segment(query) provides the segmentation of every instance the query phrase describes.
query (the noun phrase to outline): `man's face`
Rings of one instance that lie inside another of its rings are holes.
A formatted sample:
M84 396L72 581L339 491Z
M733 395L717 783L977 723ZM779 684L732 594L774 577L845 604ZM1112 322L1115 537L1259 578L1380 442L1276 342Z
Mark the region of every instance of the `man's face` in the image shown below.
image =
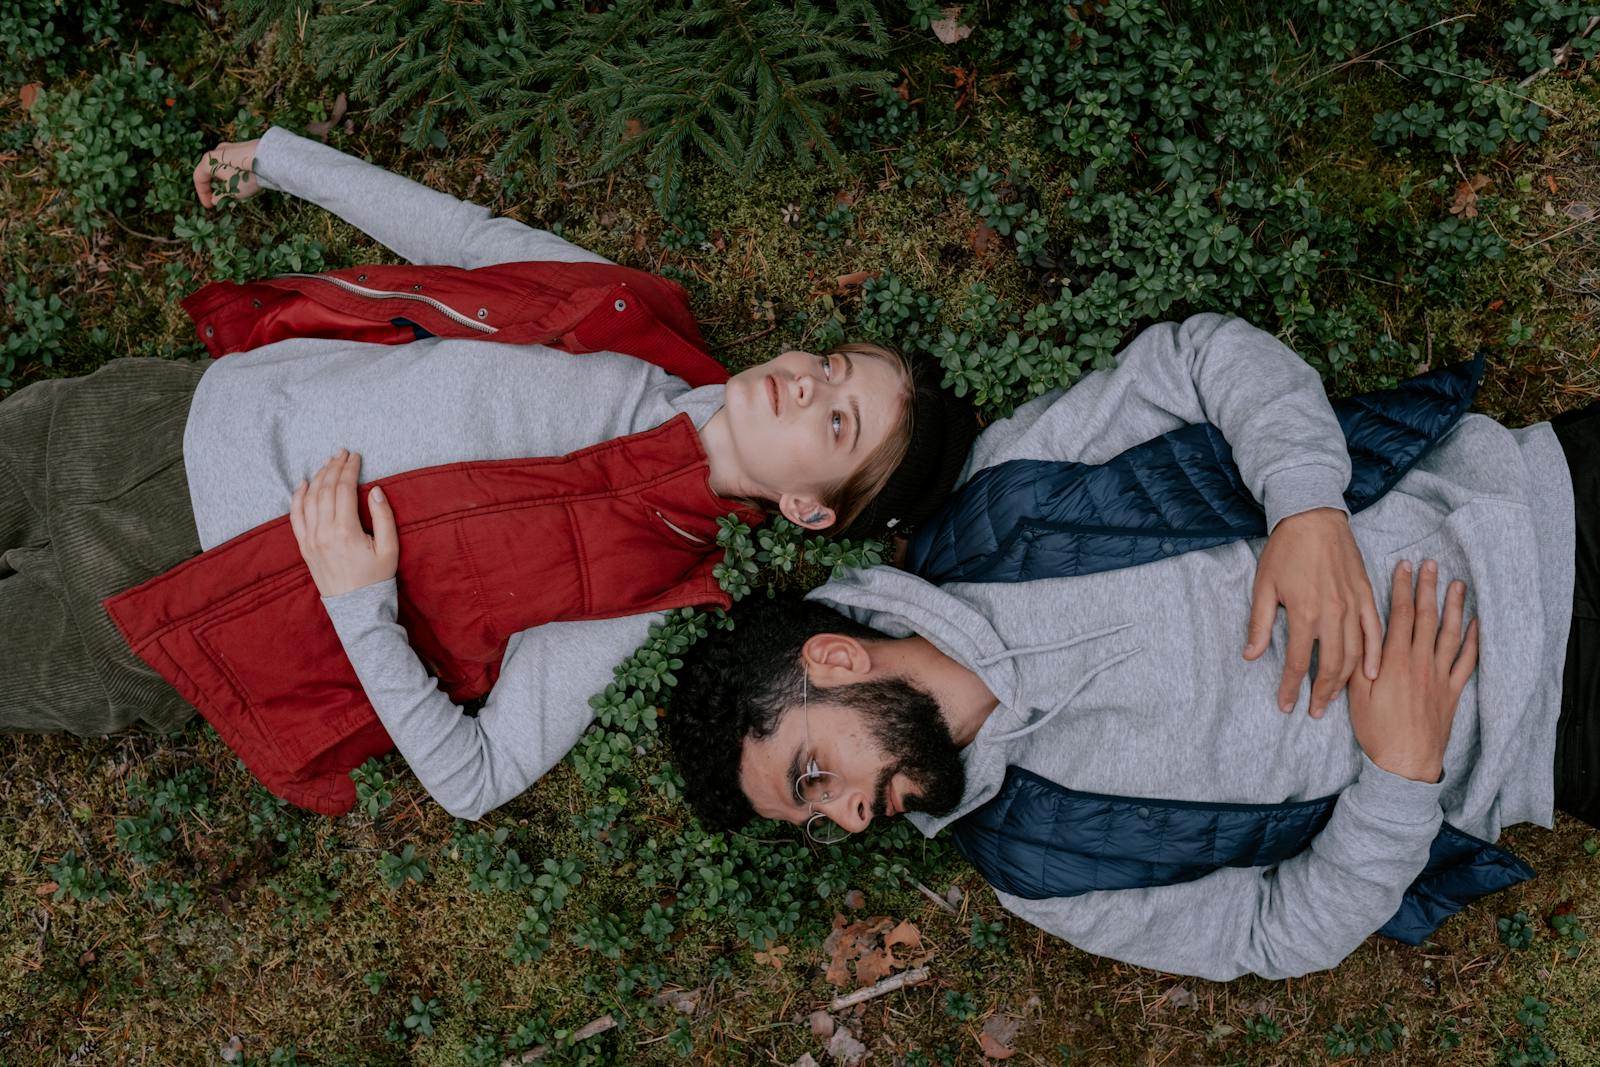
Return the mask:
M768 362L742 371L726 383L724 404L733 460L747 484L767 498L781 501L785 493L811 497L847 478L883 445L899 424L908 392L898 367L886 359L858 354L817 355L790 350Z
M965 777L959 749L934 699L902 679L887 679L856 686L857 691L870 691L869 708L813 696L807 706L789 708L767 739L745 739L741 764L741 786L758 816L803 825L818 810L851 833L863 831L873 819L918 810L942 815L956 808L965 790ZM827 800L808 805L796 796L795 783L813 759L820 770L831 773Z

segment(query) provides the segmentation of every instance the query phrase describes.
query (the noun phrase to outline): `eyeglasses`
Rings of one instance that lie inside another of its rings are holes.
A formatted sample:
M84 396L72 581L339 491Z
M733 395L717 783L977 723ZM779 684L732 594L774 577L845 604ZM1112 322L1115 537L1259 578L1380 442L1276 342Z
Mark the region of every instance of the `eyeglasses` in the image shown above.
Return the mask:
M794 795L797 802L811 808L811 813L805 825L805 832L812 841L824 845L838 844L852 833L842 827L823 812L816 810L818 805L829 802L843 784L837 775L820 769L816 759L811 759L794 783ZM807 749L811 748L809 729L808 677L803 673L802 680Z

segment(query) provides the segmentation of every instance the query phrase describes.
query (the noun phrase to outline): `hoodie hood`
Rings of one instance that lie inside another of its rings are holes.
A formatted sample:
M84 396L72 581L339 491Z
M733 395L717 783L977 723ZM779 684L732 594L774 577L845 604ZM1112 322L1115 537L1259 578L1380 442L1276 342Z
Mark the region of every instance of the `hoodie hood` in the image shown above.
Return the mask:
M996 795L1013 755L1068 708L1095 677L1144 651L1132 638L1132 621L1076 627L1066 624L1071 612L1054 612L1043 618L1030 611L1025 622L985 601L995 587L976 585L934 586L914 575L888 566L849 571L810 593L806 599L816 600L892 638L920 635L958 663L977 674L999 703L961 755L966 777L963 799L954 811L941 817L914 811L906 816L928 837Z

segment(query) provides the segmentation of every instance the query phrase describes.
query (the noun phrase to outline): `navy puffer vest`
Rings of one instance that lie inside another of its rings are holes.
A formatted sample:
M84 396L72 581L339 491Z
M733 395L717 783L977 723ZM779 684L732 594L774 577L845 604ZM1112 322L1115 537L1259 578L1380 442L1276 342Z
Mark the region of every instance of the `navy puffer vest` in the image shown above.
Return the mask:
M1099 464L1017 460L982 470L913 538L906 567L932 582L1014 582L1111 570L1267 534L1264 514L1245 486L1220 431L1208 423L1172 431ZM1274 865L1304 850L1330 818L1337 796L1284 804L1213 804L1083 793L1011 766L998 795L951 826L958 848L997 890L1028 899L1072 896L1099 890L1138 888L1192 881L1221 868ZM1475 359L1424 374L1391 389L1333 402L1353 463L1345 501L1352 514L1380 499L1459 420L1475 393L1484 362L1481 352ZM1511 853L1444 823L1431 848L1428 862L1380 933L1414 945L1427 939L1446 918L1479 897L1533 877L1533 870Z

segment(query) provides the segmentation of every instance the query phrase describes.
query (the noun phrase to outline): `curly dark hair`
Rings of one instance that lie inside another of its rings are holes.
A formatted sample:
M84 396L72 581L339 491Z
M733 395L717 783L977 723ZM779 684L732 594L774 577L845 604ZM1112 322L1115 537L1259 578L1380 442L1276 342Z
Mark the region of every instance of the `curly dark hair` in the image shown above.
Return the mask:
M728 612L733 628L716 630L685 652L671 701L661 724L675 766L686 782L686 799L704 826L717 830L737 829L755 816L740 784L740 766L744 739L770 737L786 709L801 703L803 675L802 647L809 638L818 633L837 633L864 639L883 639L881 634L821 604L792 594L769 598L751 598Z

